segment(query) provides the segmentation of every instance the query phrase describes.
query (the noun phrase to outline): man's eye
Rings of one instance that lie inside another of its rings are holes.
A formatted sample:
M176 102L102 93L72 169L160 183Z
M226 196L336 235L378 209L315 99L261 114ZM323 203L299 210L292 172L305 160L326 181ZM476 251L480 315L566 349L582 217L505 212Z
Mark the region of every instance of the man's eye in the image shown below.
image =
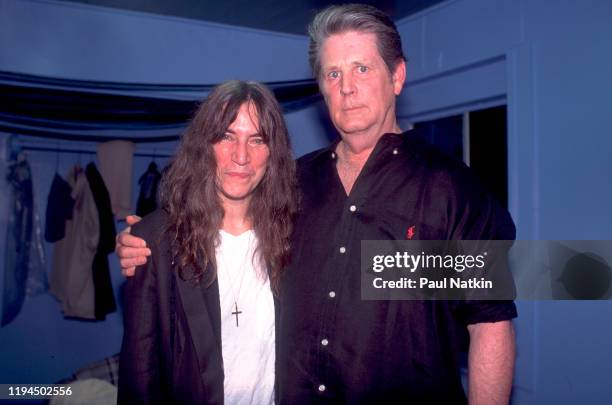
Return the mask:
M338 71L332 71L328 73L328 77L331 79L337 79L339 76L340 75Z
M220 141L230 141L232 140L232 136L231 135L226 133L221 136Z
M362 73L366 73L369 69L368 67L364 66L358 66L358 72Z
M251 138L250 140L250 143L254 145L261 145L265 144L265 142L263 138L259 137L255 138Z

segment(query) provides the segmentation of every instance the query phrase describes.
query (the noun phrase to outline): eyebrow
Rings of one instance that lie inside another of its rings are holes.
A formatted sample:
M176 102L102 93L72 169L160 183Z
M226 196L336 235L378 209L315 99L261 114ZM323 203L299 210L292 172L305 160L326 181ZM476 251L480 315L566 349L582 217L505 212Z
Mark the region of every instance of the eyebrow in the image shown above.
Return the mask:
M373 61L369 59L362 59L364 60L359 59L361 60L357 60L350 62L351 67L352 66L361 65L370 65L374 62ZM338 69L338 64L333 64L335 65L322 66L322 71L326 71Z
M254 137L264 137L264 136L262 132L258 130L257 132L253 133L248 135L249 138ZM228 128L225 132L227 133L236 134L235 131L232 130Z
M374 62L373 61L368 59L363 59L365 60L360 60L351 62L351 65L370 65Z

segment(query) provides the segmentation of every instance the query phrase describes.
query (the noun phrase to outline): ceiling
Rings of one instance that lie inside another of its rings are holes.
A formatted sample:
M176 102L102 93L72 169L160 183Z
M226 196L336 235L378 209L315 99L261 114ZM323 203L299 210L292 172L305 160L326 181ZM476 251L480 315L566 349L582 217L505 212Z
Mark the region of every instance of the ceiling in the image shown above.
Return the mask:
M305 0L168 0L61 0L68 2L87 4L155 14L180 17L226 24L294 34L306 35L306 26L317 11L330 4L349 3L345 1ZM360 2L374 5L389 14L395 21L423 10L445 0L385 0L375 1L368 0Z

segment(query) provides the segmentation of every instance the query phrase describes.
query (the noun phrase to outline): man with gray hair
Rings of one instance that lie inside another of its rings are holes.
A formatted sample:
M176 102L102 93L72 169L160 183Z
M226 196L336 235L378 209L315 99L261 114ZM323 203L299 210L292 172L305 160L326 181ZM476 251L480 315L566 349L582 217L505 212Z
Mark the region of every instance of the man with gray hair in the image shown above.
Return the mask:
M403 135L396 121L395 103L406 79L406 65L399 34L392 20L378 9L365 5L330 6L317 14L309 28L310 42L309 59L333 122L341 137L328 148L311 153L299 159L299 178L302 194L302 213L296 224L291 266L286 273L282 288L279 336L278 398L282 404L311 403L464 403L466 399L460 379L460 357L469 343L469 399L472 404L508 403L514 364L514 338L510 319L517 315L513 302L485 301L366 301L361 298L360 260L362 240L391 239L515 239L514 226L509 216L478 183L467 167L450 161L409 134Z
M281 313L278 325L277 401L282 404L327 403L466 403L460 376L461 357L468 347L469 403L474 404L503 404L509 401L515 355L514 334L511 321L516 315L514 303L506 301L366 301L361 298L360 250L362 240L403 239L440 240L512 240L515 236L514 225L508 213L488 194L464 165L451 161L410 134L403 134L397 123L395 105L406 78L406 63L399 34L392 20L373 6L350 4L329 7L317 14L309 28L310 41L309 60L340 138L327 147L298 159L298 173L302 196L301 210L292 239L292 263L285 273L281 286ZM140 250L125 247L138 245L124 233L119 239L122 268L128 273L145 259Z

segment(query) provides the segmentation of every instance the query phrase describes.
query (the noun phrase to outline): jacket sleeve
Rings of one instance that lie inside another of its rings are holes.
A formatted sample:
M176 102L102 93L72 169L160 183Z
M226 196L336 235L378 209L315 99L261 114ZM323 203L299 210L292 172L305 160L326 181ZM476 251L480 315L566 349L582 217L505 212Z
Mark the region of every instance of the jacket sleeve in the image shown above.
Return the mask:
M160 338L161 328L159 322L159 286L156 262L159 258L156 245L152 242L156 238L149 235L136 225L132 231L133 235L143 237L151 248L152 254L146 264L138 267L134 276L129 278L124 285L124 333L120 360L118 390L118 404L140 404L160 402L162 398L160 372Z

